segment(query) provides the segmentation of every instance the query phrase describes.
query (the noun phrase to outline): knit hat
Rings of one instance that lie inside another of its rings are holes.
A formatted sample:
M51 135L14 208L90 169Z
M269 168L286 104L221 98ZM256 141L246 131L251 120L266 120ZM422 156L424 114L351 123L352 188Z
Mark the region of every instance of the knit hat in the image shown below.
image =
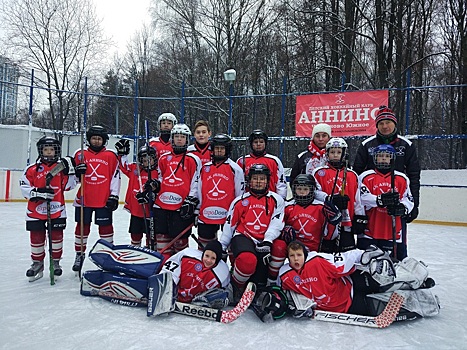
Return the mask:
M216 255L216 265L218 264L222 257L223 249L222 251L222 246L220 242L216 240L212 240L214 241L209 241L206 245L203 251L203 257L205 252L208 250L213 251Z
M380 106L378 112L377 110L375 121L375 122L377 126L379 122L383 120L390 120L394 122L397 126L397 119L392 109L388 108L389 107L382 105L384 106Z
M317 124L313 127L312 134L312 139L313 139L316 133L323 132L329 135L330 139L332 137L331 132L331 126L325 123L319 123L321 124Z

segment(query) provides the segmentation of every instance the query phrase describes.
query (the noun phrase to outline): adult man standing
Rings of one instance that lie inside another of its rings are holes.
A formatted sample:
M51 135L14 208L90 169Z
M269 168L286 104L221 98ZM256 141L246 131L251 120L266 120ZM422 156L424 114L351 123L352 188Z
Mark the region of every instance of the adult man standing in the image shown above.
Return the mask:
M377 112L375 120L377 129L377 134L364 140L360 146L358 147L353 167L354 171L359 174L366 170L375 169L373 158L373 151L378 145L385 144L390 144L396 149L396 157L394 165L395 170L405 173L410 181L410 188L414 202L414 208L403 221L402 238L402 243L398 243L397 248L397 257L400 261L407 256L407 224L413 221L418 215L420 184L420 177L421 169L414 144L406 138L398 134L397 125L397 119L394 111L386 106L381 106Z

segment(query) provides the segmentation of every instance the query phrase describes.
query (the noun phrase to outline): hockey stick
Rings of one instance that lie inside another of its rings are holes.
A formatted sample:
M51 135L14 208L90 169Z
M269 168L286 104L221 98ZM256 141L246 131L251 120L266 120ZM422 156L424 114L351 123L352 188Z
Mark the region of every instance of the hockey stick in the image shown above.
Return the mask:
M161 255L163 253L171 247L172 247L175 242L179 239L194 226L194 223L192 223L188 226L174 238L160 251Z
M398 261L397 256L397 244L396 237L397 239L396 232L396 217L395 215L391 215L392 232L393 246L393 257L394 261ZM390 162L391 172L391 192L394 193L395 191L395 159L391 158Z
M150 249L152 250L156 250L157 248L155 241L154 218L152 195L150 195L148 204L149 210L149 225L150 245ZM147 169L148 175L148 182L151 183L151 170L150 163L149 146L150 148L149 141L149 127L148 120L145 120L145 126L146 146L148 151L147 153L148 171ZM152 189L151 187L151 191L152 193Z
M316 320L330 322L341 323L351 325L361 326L373 328L386 328L394 322L401 308L405 298L401 295L394 292L391 296L384 310L378 316L366 316L318 310L316 311L312 319Z

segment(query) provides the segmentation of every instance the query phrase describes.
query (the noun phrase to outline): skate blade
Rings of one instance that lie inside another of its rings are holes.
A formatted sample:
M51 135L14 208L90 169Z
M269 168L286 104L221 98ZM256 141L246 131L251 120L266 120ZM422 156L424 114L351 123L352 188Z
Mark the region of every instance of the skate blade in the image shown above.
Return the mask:
M29 278L29 282L33 282L43 277L43 272L39 272L37 275L30 277Z

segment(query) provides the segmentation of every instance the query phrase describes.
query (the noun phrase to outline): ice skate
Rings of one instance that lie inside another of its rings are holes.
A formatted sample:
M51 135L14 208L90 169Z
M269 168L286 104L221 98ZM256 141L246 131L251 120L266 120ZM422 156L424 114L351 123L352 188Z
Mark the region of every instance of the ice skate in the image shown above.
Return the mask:
M82 266L84 261L85 256L84 252L81 256L81 253L76 253L76 255L74 263L72 267L72 269L75 273L75 275L79 275Z
M59 263L59 259L54 259L53 262L54 272L54 276L57 277L62 275L62 268Z
M33 261L33 262L31 266L27 271L25 276L29 277L29 282L33 282L43 277L43 273L44 267L43 261Z

